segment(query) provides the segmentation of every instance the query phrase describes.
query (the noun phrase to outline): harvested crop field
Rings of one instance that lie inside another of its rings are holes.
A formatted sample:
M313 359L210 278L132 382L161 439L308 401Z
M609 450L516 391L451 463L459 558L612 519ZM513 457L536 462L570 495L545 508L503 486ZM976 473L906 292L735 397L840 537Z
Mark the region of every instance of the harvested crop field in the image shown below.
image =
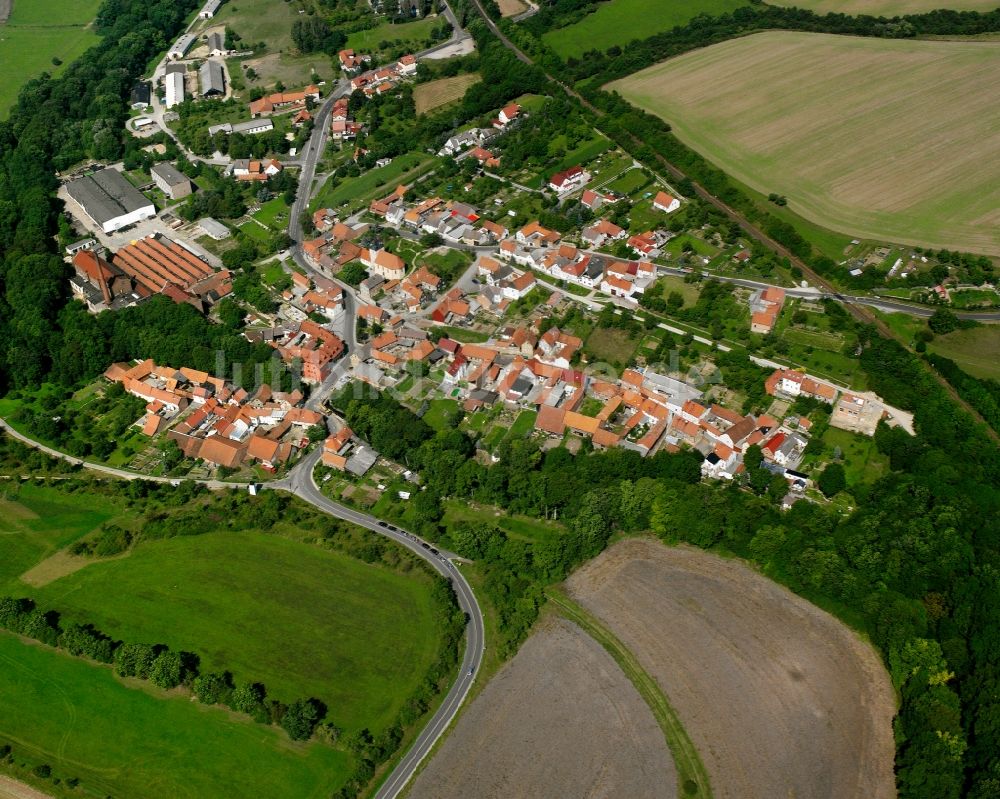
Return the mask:
M422 114L448 103L461 99L468 88L480 80L479 74L462 74L444 78L415 86L413 92L416 114Z
M789 207L810 221L855 236L1000 255L1000 129L995 124L995 109L1000 101L1000 46L987 42L908 41L787 32L767 32L728 41L663 62L609 85L634 104L669 121L679 138L741 181L764 194L777 193L788 197Z
M516 16L528 10L529 6L521 0L498 0L498 6L502 17L509 17Z
M707 766L715 799L769 799L783 797L888 799L895 796L893 735L894 693L878 655L836 619L740 563L695 550L668 548L655 541L630 539L616 545L575 573L566 584L571 596L612 630L661 686Z
M661 729L635 688L604 649L569 620L550 618L538 627L513 660L506 665L465 712L432 761L418 777L409 795L410 799L453 799L460 796L481 799L514 799L518 797L635 797L672 799L676 798L676 775Z

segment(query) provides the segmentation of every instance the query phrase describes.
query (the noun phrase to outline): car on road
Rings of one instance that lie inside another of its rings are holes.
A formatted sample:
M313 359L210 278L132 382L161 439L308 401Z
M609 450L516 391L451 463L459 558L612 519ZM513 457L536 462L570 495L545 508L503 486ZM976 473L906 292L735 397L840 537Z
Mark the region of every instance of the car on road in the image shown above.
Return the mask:
M382 521L379 521L377 525L384 528L388 528L389 526L386 522Z

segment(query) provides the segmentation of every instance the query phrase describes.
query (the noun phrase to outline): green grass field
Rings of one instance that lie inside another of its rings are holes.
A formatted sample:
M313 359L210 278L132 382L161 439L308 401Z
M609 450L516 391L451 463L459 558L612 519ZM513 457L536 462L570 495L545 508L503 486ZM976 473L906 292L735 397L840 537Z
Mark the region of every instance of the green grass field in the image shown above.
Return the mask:
M929 351L955 361L963 370L976 377L1000 380L1000 325L990 324L966 330L961 330L942 336L938 336L927 345Z
M427 410L422 419L429 425L436 430L449 429L448 420L454 417L459 410L459 404L456 400L445 398L437 398L429 401Z
M508 438L524 438L528 436L534 428L534 424L537 416L537 412L525 410L521 412L510 427L508 434Z
M455 500L450 500L445 502L445 526L449 528L463 523L485 526L494 525L504 530L512 537L534 542L552 540L565 534L565 528L558 523L519 515L510 515L495 508L471 504Z
M686 23L699 14L718 15L746 5L744 0L645 0L611 0L599 5L595 11L574 24L544 33L543 39L559 56L565 59L594 49L603 51L614 45L625 45L633 40L641 40Z
M843 463L848 484L854 485L860 482L872 483L890 470L887 456L879 453L873 439L847 431L831 427L826 430L823 436L823 441L832 454L833 448L839 448L843 459Z
M89 796L173 797L235 799L251 796L294 799L327 797L349 777L350 761L347 754L318 743L293 745L282 730L253 723L223 710L193 703L185 696L150 692L118 682L111 670L42 646L28 644L3 631L0 635L0 707L0 740L12 743L19 760L52 766L54 776L78 778Z
M926 13L941 8L958 11L975 10L983 12L990 11L997 7L997 0L789 0L785 2L775 2L774 5L792 6L813 11L817 13L840 13L850 15L867 15L893 17L898 15Z
M334 187L329 181L323 185L310 206L313 210L325 207L337 208L344 203L355 203L362 200L372 199L382 195L387 195L400 183L405 183L411 178L416 176L435 160L427 155L420 153L407 153L395 158L389 165L371 170L355 178L347 178Z
M773 31L735 39L674 58L609 84L630 102L668 121L680 139L757 192L785 194L790 209L812 223L858 237L1000 255L1000 232L994 214L1000 198L1000 152L996 138L982 128L1000 95L1000 63L989 45L975 42L907 41ZM822 235L817 228L808 237L833 256L844 240ZM904 153L899 158L885 159L885 152Z
M368 53L384 48L380 47L380 43L387 42L394 46L397 41L402 45L410 45L421 44L429 40L432 29L444 19L430 17L401 24L394 24L386 22L374 28L353 33L348 36L346 47Z
M91 26L102 0L15 0L11 15L5 24L0 25L0 118L4 117L16 100L20 88L28 80L46 71L57 74L100 40ZM62 61L60 66L53 65L53 57Z
M23 573L52 554L68 546L123 512L122 508L112 501L94 495L68 494L49 488L26 484L19 487L16 500L0 498L0 591L9 592L26 589L17 579Z
M28 593L44 606L55 608L123 640L168 644L172 649L192 651L200 656L203 671L231 670L237 681L258 680L283 701L314 695L328 704L330 720L347 731L368 727L374 731L384 728L415 689L437 652L429 582L415 575L405 576L335 553L273 535L223 532L142 543L126 558L101 561Z
M259 211L254 214L254 218L273 230L281 230L287 221L288 206L282 197L276 197L264 203L263 203Z

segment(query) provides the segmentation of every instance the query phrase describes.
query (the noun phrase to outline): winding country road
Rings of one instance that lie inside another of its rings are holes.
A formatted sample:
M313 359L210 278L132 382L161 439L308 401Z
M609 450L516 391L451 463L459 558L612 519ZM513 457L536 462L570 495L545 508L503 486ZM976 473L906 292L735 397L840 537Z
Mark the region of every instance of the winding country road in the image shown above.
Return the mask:
M323 451L318 447L303 458L284 479L264 484L265 489L287 491L326 514L362 527L389 539L406 548L424 560L438 573L451 582L460 608L467 618L465 651L457 677L439 707L374 795L375 799L394 799L408 783L418 767L453 721L465 700L480 669L485 648L485 632L482 612L471 586L454 562L459 556L445 551L436 552L430 543L408 532L369 515L332 501L321 493L313 478L313 471ZM115 478L129 480L139 479L162 483L178 483L176 478L151 476L81 460L40 443L11 428L4 419L0 419L0 430L29 446L61 460ZM214 480L194 480L210 489L247 488L249 483L233 483Z

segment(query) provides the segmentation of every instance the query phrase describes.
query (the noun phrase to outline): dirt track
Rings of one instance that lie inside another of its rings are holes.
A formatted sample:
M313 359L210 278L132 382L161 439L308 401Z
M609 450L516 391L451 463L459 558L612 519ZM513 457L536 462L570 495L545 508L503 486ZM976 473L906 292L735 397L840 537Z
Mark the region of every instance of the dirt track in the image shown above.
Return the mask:
M50 799L49 795L45 794L30 786L12 779L4 776L0 776L0 799ZM0 0L0 4L4 1Z
M603 648L572 623L562 619L544 620L512 661L502 668L462 717L432 761L418 777L409 795L410 799L518 799L536 799L540 797L676 799L676 774L660 727L634 687Z
M0 25L4 24L7 20L12 12L13 0L0 0Z
M654 541L633 539L618 544L569 578L569 594L605 623L632 651L644 667L661 685L705 762L716 799L887 799L895 796L893 731L894 695L878 654L832 617L742 564L698 551L666 547Z

